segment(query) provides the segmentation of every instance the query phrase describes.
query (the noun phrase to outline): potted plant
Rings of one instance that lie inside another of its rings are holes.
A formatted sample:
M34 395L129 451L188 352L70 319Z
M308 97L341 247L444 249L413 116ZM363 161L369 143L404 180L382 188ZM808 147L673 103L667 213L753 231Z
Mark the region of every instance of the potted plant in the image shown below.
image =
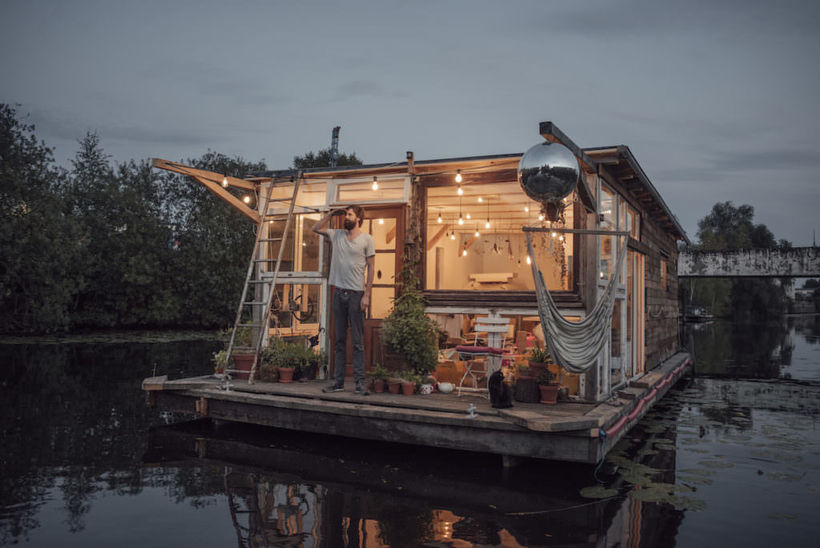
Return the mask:
M518 367L518 374L513 393L514 400L524 403L537 403L541 400L540 391L536 382L536 378L530 366L526 364L520 364ZM545 367L543 371L548 371Z
M535 382L538 384L541 395L540 403L554 405L557 401L557 397L559 389L558 383L554 382L554 374L547 369L540 373Z
M279 383L288 383L293 382L295 372L303 367L306 358L304 349L297 345L283 341L282 339L277 337L270 340L268 345L261 353L260 360L265 370L276 369Z
M402 387L403 379L401 376L402 372L395 372L385 380L386 385L389 393L392 394L398 394L402 392Z
M380 364L376 362L371 373L371 377L373 381L373 391L376 393L383 393L385 389L386 380L389 378L390 374L386 368Z
M322 365L327 364L327 354L323 351L319 352L315 352L311 349L305 349L306 357L304 365L301 370L301 374L302 380L312 380L316 379L318 372Z
M552 362L550 351L545 348L534 347L531 351L528 358L529 366L532 375L537 378L542 372L547 370L547 365Z
M214 365L214 370L216 374L220 375L224 374L227 364L227 351L228 350L224 349L212 354L212 362Z
M416 284L404 284L403 289L399 297L395 298L391 312L383 321L381 332L382 340L385 345L386 353L389 357L391 353L406 363L406 368L424 374L431 372L436 368L438 360L438 346L440 330L437 323L425 314L425 304L422 293L415 288Z
M237 378L249 378L254 359L254 339L254 332L252 328L246 326L237 328L231 357L233 360Z
M404 395L412 395L415 391L418 379L418 375L411 370L401 371L401 390Z

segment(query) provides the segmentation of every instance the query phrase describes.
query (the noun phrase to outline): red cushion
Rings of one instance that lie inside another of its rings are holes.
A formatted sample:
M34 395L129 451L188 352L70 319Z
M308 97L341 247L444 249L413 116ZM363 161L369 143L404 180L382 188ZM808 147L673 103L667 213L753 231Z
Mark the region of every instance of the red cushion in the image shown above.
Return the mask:
M495 354L499 355L503 354L503 349L495 347L481 346L476 346L460 345L456 347L456 351L460 353L469 354Z

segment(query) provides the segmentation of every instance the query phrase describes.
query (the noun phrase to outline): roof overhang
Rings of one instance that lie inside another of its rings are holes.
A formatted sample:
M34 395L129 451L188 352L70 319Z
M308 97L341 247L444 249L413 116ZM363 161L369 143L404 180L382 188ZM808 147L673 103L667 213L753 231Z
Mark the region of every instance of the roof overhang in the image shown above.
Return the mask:
M670 233L678 240L683 240L687 245L691 243L682 226L651 182L646 174L628 147L624 145L584 149L585 154L601 165L606 167L607 171L613 175L623 187L666 231Z

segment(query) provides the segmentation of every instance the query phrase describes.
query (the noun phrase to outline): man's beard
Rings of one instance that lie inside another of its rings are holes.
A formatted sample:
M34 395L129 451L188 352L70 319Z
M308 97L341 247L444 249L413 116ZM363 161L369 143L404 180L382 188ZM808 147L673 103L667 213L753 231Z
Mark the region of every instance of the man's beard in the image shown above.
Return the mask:
M355 221L349 220L350 219L345 219L343 224L344 228L344 229L349 231L353 229L356 225Z

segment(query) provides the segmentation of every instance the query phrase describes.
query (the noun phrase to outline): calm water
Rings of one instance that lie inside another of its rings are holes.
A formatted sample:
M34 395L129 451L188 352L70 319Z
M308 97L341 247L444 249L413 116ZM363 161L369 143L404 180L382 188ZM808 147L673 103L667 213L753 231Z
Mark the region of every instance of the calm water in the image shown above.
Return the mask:
M208 373L208 355L221 345L215 341L0 344L0 442L0 544L43 546L419 546L725 546L815 546L820 535L820 316L785 319L768 325L737 325L721 322L686 327L681 338L693 347L697 363L696 377L680 382L598 468L534 461L503 475L498 458L450 451L432 451L264 429L198 422L166 427L180 419L150 410L139 387L143 377L167 373L171 378Z

